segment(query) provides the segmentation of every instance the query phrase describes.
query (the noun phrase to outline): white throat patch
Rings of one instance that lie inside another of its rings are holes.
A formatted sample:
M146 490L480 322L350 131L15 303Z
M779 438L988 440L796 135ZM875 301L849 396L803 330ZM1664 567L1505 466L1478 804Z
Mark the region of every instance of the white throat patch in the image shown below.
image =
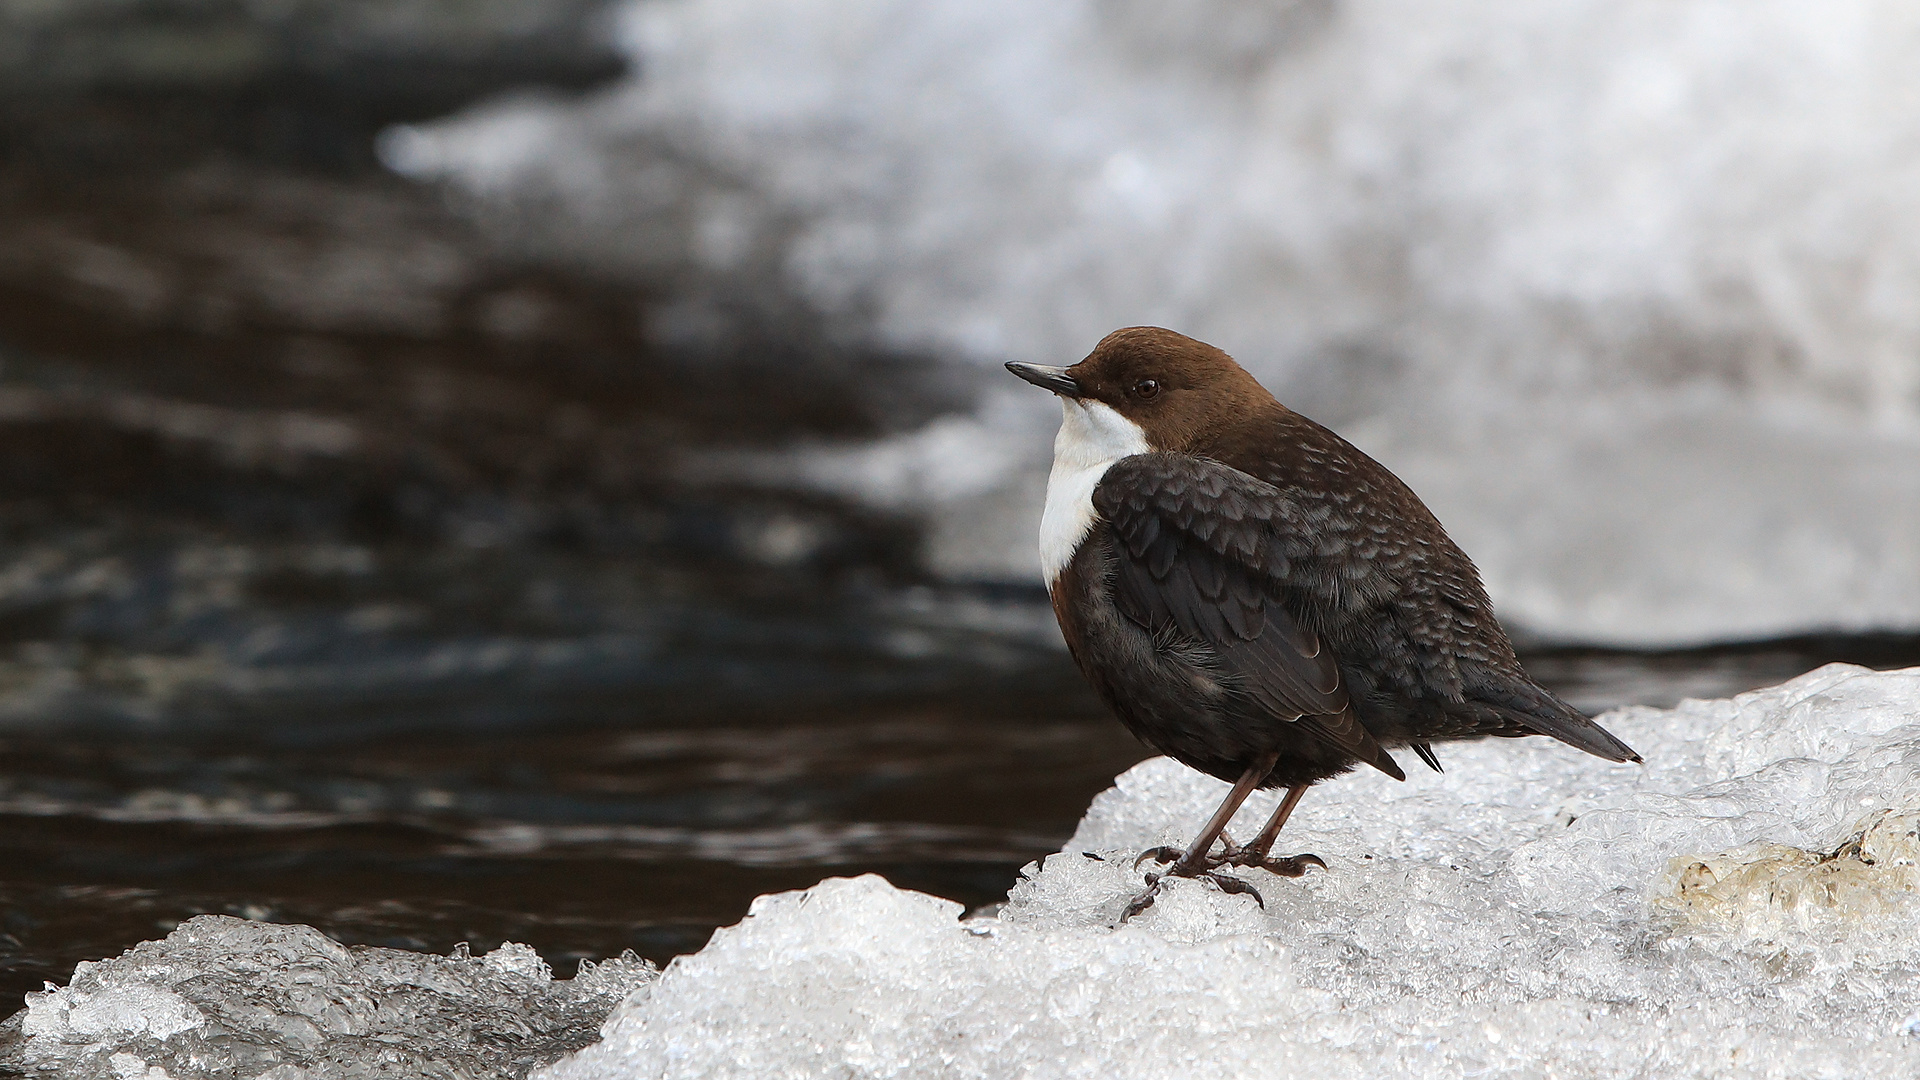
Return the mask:
M1121 458L1152 451L1141 428L1104 403L1061 398L1064 419L1055 441L1055 452L1041 524L1039 548L1043 577L1049 591L1093 526L1096 516L1091 499L1095 487L1109 467Z

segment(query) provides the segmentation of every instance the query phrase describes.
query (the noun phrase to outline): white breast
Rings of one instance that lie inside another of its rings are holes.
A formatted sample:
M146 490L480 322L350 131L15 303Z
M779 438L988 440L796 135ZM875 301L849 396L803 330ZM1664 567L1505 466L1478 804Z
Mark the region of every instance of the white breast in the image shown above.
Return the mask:
M1151 451L1142 428L1103 403L1062 398L1063 421L1055 442L1055 452L1041 525L1039 548L1043 576L1049 591L1091 529L1096 517L1092 502L1093 490L1110 466L1121 458Z

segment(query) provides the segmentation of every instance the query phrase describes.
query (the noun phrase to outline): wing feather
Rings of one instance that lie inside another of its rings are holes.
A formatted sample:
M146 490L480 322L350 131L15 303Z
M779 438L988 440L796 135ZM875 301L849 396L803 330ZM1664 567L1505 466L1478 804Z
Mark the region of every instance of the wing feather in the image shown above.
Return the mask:
M1110 468L1094 491L1094 507L1118 534L1122 556L1113 583L1115 601L1123 614L1152 633L1172 629L1209 647L1244 694L1275 719L1294 723L1359 760L1401 779L1405 775L1355 716L1333 651L1289 612L1281 597L1292 560L1312 551L1297 531L1282 527L1291 510L1275 487L1223 464L1189 455L1154 453L1125 458Z

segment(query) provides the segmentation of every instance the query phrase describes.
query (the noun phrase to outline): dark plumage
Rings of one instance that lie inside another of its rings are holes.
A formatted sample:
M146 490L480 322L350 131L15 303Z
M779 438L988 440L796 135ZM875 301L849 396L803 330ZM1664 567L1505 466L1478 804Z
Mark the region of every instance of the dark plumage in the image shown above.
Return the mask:
M1182 763L1245 788L1288 786L1287 811L1305 787L1364 763L1404 779L1387 747L1408 747L1437 770L1433 741L1544 734L1612 761L1639 760L1635 752L1524 674L1471 563L1415 494L1392 473L1329 430L1281 405L1221 350L1161 328L1132 328L1111 334L1082 362L1064 370L1009 364L1020 375L1061 395L1066 409L1045 525L1053 606L1073 657L1109 707L1142 741ZM1298 872L1265 859L1283 811L1254 844L1211 859L1211 834L1173 872L1202 875L1224 861ZM1090 481L1090 507L1076 500Z

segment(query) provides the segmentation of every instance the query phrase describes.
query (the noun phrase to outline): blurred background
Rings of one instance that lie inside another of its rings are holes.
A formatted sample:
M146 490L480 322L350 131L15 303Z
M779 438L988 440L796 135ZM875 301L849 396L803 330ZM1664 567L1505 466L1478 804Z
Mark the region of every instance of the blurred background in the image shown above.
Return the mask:
M1033 544L1057 406L999 369L1006 359L1070 364L1115 326L1157 322L1212 341L1412 483L1477 561L1533 672L1588 709L1733 693L1840 659L1892 668L1920 655L1920 14L1893 3L1277 0L794 2L719 0L0 0L0 993L19 994L207 910L314 924L343 940L425 949L526 940L559 966L632 948L659 960L696 947L758 894L865 869L973 905L997 900L1023 863L1058 847L1091 796L1144 753L1082 690L1039 590Z

